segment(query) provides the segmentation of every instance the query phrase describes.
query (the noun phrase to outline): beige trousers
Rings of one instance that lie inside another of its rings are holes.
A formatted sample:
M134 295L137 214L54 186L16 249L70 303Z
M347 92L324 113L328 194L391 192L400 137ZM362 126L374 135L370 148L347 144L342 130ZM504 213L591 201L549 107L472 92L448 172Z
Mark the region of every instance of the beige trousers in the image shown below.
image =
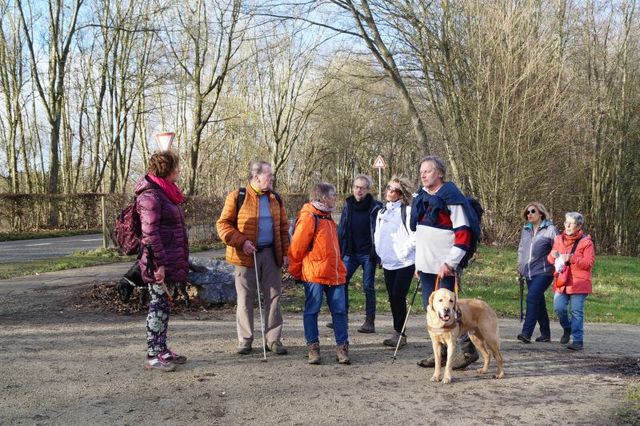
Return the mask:
M276 265L273 248L265 248L256 254L258 277L263 298L263 303L265 330L265 336L267 343L280 341L283 321L280 304L282 278L280 268ZM256 276L255 269L241 266L235 266L235 285L237 293L237 308L236 315L238 340L240 344L251 343L254 338L254 307L258 308L256 297Z

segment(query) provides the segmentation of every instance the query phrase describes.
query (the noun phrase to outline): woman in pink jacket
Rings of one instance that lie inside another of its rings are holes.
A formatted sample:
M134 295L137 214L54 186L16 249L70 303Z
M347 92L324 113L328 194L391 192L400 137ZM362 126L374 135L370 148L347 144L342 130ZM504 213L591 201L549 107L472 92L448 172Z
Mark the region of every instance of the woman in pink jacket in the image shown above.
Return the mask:
M563 233L555 237L553 248L548 256L549 262L555 265L556 272L554 282L554 308L564 332L560 341L563 345L568 343L571 335L574 340L566 348L576 351L583 349L583 339L584 305L587 295L592 293L592 271L595 261L594 245L589 235L585 234L582 229L584 222L584 218L582 214L575 212L568 212L565 216L565 229ZM565 268L569 268L566 282L557 279ZM570 306L571 319L569 319L566 305Z
M174 353L167 347L167 330L170 312L170 304L165 283L183 283L187 280L189 251L187 230L183 211L181 205L184 200L183 194L176 184L180 174L178 155L171 151L154 152L148 161L148 173L140 178L135 188L137 210L140 217L142 235L141 240L142 252L138 260L144 281L148 286L151 298L146 324L148 349L144 364L145 368L163 371L171 371L175 369L176 364L184 364L187 360L185 356Z

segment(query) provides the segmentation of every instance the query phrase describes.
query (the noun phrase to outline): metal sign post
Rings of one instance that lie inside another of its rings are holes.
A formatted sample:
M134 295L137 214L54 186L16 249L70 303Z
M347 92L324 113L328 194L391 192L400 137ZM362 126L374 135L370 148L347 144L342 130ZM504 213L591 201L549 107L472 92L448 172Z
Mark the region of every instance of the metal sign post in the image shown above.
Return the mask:
M382 174L381 176L382 170L386 167L386 163L384 159L381 155L378 155L374 161L373 166L373 167L378 169L378 187L379 199L382 200L382 189L381 182Z

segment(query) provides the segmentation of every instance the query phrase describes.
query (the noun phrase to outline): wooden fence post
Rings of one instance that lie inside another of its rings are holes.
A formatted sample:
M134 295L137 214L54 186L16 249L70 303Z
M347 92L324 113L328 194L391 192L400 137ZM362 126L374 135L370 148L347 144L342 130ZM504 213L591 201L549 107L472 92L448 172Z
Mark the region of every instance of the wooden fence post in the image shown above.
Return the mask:
M108 247L109 241L109 237L107 233L106 217L105 196L103 193L101 196L101 215L102 223L103 245L103 249L107 249Z

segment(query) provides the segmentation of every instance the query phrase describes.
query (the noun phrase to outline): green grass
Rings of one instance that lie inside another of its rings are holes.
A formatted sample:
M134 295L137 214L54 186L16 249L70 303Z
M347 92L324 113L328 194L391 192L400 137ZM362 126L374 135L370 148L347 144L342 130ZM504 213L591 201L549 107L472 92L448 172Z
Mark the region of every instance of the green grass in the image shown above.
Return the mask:
M636 424L636 423L640 417L640 383L631 383L627 388L625 399L619 406L616 412L617 424Z
M588 297L585 306L585 320L589 322L609 322L633 324L640 324L640 312L637 308L637 300L640 300L640 262L639 258L597 255L593 276L593 294ZM515 318L519 317L519 291L517 267L517 251L513 249L480 247L474 263L468 267L462 279L462 297L485 300L501 316ZM361 267L352 278L349 291L350 303L350 311L364 311L364 294L362 290ZM301 312L304 302L304 295L301 285L288 290L284 302L284 309L291 312ZM377 311L382 312L389 312L389 304L381 270L376 271L376 283ZM547 307L552 318L557 321L552 307L553 293L550 288L546 293ZM418 293L413 312L422 314L422 309L415 309L421 307L421 297ZM415 281L407 298L411 297L415 285Z
M46 230L34 232L0 232L0 242L7 241L25 240L45 238L52 238L91 234L102 233L102 229L91 229L87 230Z

